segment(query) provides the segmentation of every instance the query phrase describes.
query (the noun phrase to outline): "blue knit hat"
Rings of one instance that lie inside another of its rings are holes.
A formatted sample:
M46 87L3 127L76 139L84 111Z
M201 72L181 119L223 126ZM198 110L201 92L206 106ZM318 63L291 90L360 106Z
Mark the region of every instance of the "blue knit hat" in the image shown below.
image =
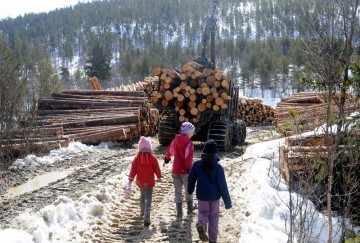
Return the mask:
M189 122L186 122L182 123L182 124L180 128L180 133L184 135L195 131L195 128L193 124Z

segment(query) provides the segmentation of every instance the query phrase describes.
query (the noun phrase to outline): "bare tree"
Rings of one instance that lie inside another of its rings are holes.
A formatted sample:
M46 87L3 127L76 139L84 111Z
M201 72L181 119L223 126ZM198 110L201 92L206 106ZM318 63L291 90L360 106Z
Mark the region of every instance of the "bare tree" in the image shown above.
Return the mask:
M350 87L354 85L354 79L349 78L349 72L351 65L351 58L354 53L354 40L359 23L358 21L359 15L358 10L359 4L359 0L334 0L326 1L322 0L316 1L305 0L300 2L299 7L303 17L302 23L303 31L309 36L303 40L303 51L307 56L309 66L313 73L312 77L304 79L305 83L318 90L325 92L328 100L326 125L325 130L327 141L327 166L328 170L327 183L327 209L329 228L328 243L332 242L333 232L332 218L333 206L333 199L334 169L337 165L336 159L340 151L340 141L347 134L344 129L345 115L345 105L348 99L348 92ZM335 102L338 110L334 111L332 104ZM338 114L336 118L334 114Z

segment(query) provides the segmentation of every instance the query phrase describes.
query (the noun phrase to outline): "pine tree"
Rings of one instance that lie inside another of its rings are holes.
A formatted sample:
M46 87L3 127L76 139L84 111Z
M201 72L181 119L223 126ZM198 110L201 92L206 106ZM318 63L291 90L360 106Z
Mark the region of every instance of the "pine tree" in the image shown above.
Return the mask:
M70 80L70 73L68 68L67 67L63 67L62 66L61 71L60 73L62 82L68 83Z
M15 57L15 56L9 48L5 40L0 36L0 101L0 131L7 133L12 132L16 127L17 121L21 114L23 109L24 104L25 88L25 82L26 81L22 80L21 65L19 61Z
M51 94L60 90L61 89L60 80L59 76L57 74L51 64L49 57L42 59L39 63L38 62L37 68L33 70L34 75L36 84L36 88L38 96L41 97L47 97L51 96Z
M90 77L96 76L100 81L106 81L110 79L111 75L111 69L110 60L111 62L110 56L106 50L106 48L98 41L96 41L90 52L88 59L86 60L87 64L85 66L85 71L87 76Z

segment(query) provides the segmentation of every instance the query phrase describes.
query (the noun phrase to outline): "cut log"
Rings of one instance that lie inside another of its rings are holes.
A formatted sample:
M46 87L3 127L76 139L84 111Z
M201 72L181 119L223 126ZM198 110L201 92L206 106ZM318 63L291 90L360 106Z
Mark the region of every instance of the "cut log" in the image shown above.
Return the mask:
M161 68L157 67L156 66L153 70L153 74L156 76L157 76L161 75L161 71L162 73Z
M219 97L215 99L215 104L219 106L223 105L224 103L224 99L223 99Z
M101 95L120 96L124 96L141 97L145 97L145 93L142 91L135 91L131 92L123 91L109 91L101 90L97 91L85 90L65 90L61 92L64 94L85 95Z
M190 115L197 116L199 112L197 108L193 107L195 108L191 108L190 112L192 114Z
M168 101L172 100L174 96L173 94L174 93L170 91L166 91L164 95L164 98Z

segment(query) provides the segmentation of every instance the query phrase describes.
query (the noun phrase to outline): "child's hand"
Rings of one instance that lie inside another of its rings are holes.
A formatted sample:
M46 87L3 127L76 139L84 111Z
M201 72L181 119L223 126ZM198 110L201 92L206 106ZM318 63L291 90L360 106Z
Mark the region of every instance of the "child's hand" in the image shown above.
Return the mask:
M156 182L162 182L161 178L160 178L156 180L154 181Z

